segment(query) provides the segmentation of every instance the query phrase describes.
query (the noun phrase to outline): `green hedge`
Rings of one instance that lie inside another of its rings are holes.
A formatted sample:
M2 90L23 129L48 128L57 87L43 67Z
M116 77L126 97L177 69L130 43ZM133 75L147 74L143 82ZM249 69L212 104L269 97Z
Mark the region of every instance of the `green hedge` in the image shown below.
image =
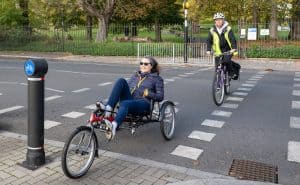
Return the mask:
M293 59L300 58L300 46L292 45L287 45L285 46L273 48L267 48L259 46L254 46L246 50L246 56L249 58L289 58Z

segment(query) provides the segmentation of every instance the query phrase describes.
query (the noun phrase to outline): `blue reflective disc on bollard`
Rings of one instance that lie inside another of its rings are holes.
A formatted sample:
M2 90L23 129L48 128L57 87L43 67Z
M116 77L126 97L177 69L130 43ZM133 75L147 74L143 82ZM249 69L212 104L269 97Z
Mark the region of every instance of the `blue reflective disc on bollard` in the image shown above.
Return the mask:
M27 60L24 65L24 70L26 75L28 76L32 76L35 72L35 65L32 60Z

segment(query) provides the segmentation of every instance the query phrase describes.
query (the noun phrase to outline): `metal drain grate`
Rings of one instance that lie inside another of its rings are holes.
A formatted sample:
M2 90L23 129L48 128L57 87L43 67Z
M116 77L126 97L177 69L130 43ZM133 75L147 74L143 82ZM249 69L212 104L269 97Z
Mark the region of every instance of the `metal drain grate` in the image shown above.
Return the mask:
M229 176L235 177L239 179L245 180L260 181L267 182L278 183L278 167L262 163L251 161L244 160L234 159L230 169L229 172Z

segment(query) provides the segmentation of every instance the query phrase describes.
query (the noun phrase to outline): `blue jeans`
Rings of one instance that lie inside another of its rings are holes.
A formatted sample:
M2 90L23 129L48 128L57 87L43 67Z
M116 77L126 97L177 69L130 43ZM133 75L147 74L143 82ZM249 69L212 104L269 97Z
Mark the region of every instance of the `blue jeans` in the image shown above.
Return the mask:
M119 101L121 103L120 104L118 112L115 118L115 121L120 125L123 121L127 115L128 113L136 115L145 113L150 111L150 103L143 99L134 99L131 94L130 89L126 80L122 78L120 78L115 83L109 98L108 101L107 105L111 106L113 109Z

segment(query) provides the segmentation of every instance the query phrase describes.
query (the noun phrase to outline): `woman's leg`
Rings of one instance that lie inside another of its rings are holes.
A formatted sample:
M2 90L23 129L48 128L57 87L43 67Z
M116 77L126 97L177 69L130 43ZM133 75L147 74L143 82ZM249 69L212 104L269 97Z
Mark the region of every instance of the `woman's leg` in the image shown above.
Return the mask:
M150 111L150 103L142 99L137 100L133 100L127 100L121 101L120 105L119 110L115 118L115 120L119 126L121 124L127 115L128 113L137 115L145 113Z
M107 104L108 105L112 108L114 108L118 102L124 100L128 100L132 99L132 95L131 94L130 89L126 80L122 78L119 79L115 82L117 83L115 83L109 98Z

